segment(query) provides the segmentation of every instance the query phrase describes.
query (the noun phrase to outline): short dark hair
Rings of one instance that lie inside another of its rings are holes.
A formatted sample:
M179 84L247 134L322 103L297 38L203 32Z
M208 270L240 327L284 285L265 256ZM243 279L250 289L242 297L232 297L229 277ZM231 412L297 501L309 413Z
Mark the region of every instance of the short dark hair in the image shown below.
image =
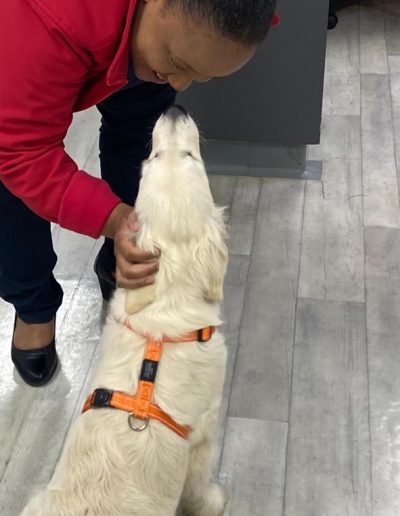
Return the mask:
M240 43L251 46L261 43L265 38L269 30L276 5L276 0L164 0L165 7L175 9L179 12L198 21L204 21L223 36Z

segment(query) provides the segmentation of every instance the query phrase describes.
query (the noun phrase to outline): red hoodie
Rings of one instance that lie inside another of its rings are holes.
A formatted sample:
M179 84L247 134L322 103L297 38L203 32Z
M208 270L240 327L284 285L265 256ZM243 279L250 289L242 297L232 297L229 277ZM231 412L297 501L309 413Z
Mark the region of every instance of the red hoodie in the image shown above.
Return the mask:
M137 0L0 0L0 181L36 214L65 228L97 238L111 212L120 201L105 181L94 177L81 170L65 152L63 142L74 112L93 106L127 83L130 35Z

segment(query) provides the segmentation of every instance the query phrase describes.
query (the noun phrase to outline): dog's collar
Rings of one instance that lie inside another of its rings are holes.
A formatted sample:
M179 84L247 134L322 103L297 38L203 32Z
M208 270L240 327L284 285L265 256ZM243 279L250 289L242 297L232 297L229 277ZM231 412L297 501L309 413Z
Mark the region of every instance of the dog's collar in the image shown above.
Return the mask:
M216 329L216 326L210 326L193 331L186 334L178 338L171 338L167 336L164 336L159 339L155 339L151 333L142 331L135 327L129 322L127 317L123 318L117 316L114 312L110 312L111 317L116 321L124 325L133 332L138 334L142 336L148 340L166 343L192 342L195 341L202 342L206 342L210 340L212 336Z
M215 330L214 326L207 327L189 333L178 339L172 339L165 337L155 340L134 328L126 321L115 320L121 322L132 331L144 336L147 339L144 359L142 365L137 394L133 395L124 392L105 389L96 389L87 399L84 405L82 413L92 408L115 408L129 412L128 423L131 429L135 431L142 431L147 428L150 419L157 419L181 437L186 439L189 435L191 428L185 425L181 425L176 422L156 405L151 403L153 395L154 385L156 378L158 364L160 360L162 351L162 344L166 342L194 342L192 341L205 342L210 340ZM135 420L141 420L140 426L136 426Z

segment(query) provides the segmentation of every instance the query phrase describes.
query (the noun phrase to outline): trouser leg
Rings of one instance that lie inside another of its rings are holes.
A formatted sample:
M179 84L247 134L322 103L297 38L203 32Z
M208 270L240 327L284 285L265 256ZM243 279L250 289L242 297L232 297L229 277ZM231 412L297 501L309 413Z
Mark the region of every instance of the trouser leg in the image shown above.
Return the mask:
M44 323L51 320L62 303L63 292L61 287L54 277L53 270L57 261L57 257L53 248L50 223L39 217L26 206L20 199L16 197L0 182L0 296L6 301L14 305L16 311L22 320L28 323Z

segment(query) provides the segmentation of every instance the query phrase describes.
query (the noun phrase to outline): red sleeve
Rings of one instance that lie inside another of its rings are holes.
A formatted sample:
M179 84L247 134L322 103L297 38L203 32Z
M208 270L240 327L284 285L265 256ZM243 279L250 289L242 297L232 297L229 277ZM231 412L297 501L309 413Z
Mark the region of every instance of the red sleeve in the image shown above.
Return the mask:
M54 27L46 27L26 0L5 0L0 3L0 180L11 192L22 200L31 210L43 218L56 223L68 229L97 238L100 234L106 220L113 209L120 201L106 182L81 171L69 156L65 153L63 141L68 128L71 123L74 104L90 65L90 57L77 52Z

